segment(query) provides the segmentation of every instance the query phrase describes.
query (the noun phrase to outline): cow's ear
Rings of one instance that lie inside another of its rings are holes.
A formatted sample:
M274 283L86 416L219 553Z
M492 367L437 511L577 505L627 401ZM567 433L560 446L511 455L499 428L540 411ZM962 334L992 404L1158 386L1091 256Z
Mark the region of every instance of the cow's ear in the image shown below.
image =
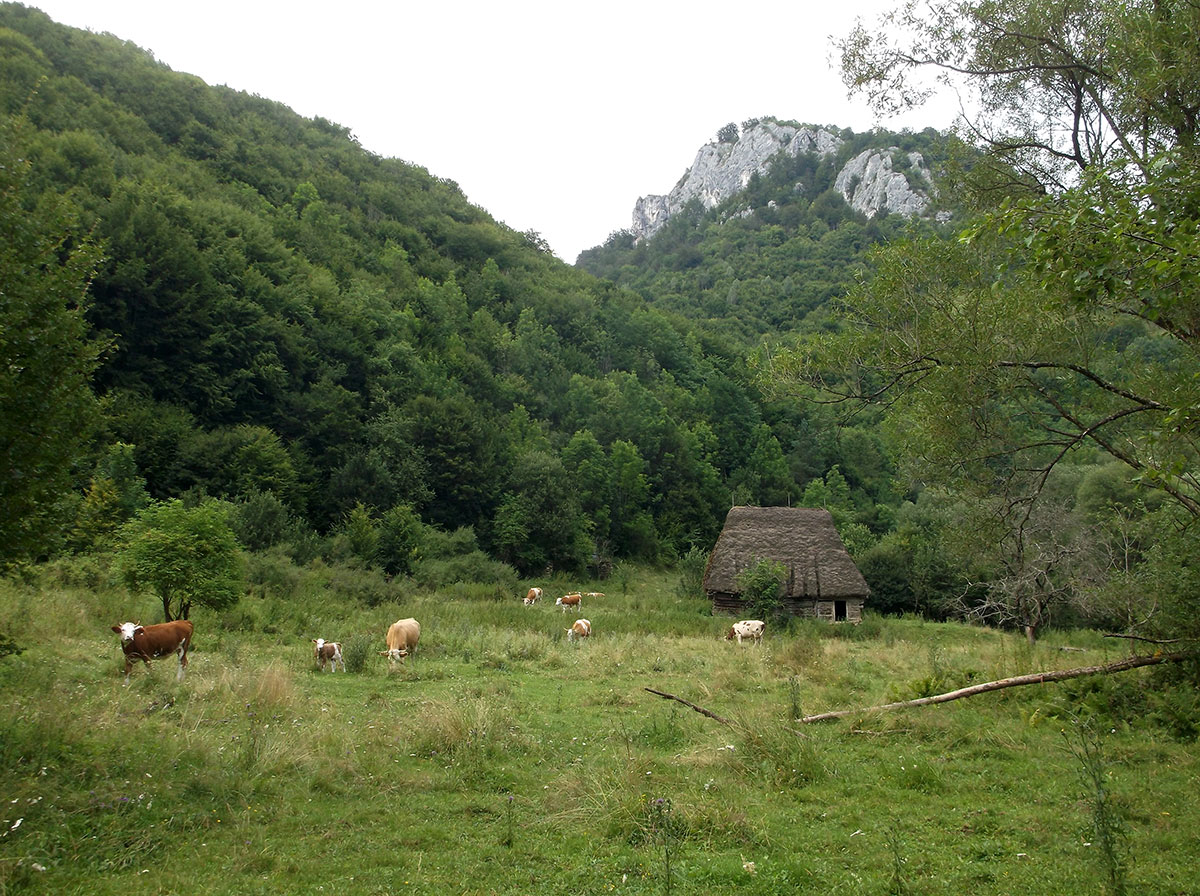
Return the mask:
M145 631L145 627L139 624L134 628L134 634L140 633Z
M117 633L121 633L122 629L123 628L119 625L114 625L111 627L113 631Z

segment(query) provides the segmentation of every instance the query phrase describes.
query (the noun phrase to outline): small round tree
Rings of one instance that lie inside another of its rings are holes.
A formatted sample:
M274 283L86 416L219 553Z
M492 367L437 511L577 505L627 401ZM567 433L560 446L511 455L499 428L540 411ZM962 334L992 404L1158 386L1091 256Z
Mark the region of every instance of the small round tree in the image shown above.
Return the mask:
M119 565L126 584L133 589L153 592L161 600L165 619L188 618L193 604L219 610L230 606L238 600L241 580L238 542L227 520L224 507L213 501L188 508L179 499L154 504L141 511L125 530L125 546L119 554Z

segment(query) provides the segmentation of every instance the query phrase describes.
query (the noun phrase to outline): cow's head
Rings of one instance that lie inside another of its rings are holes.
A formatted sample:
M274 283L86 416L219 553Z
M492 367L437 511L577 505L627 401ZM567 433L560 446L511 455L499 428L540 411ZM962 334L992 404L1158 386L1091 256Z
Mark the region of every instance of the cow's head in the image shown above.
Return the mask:
M320 654L325 644L324 639L320 638L316 639L312 639L315 646L315 653Z
M397 660L402 662L408 654L407 648L400 647L402 648L394 648L381 652L381 656L387 656L391 660Z
M726 640L734 640L736 636L736 631L735 627L731 627L725 637Z
M111 629L121 635L121 640L124 642L132 641L135 635L139 632L145 630L141 624L129 622L125 622L118 625L113 625Z

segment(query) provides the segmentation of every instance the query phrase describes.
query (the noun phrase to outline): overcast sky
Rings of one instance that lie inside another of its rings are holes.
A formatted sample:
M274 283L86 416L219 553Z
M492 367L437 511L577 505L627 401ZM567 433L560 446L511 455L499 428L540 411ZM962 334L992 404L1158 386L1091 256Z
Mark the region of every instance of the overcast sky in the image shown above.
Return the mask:
M902 119L879 121L857 100L848 100L831 58L831 36L846 35L858 16L870 21L893 0L845 0L813 3L802 0L608 0L592 3L557 0L420 0L344 0L324 3L215 0L187 4L170 0L42 0L34 5L62 24L114 34L151 52L172 69L284 103L305 117L321 116L350 129L364 148L378 155L403 159L459 184L469 200L518 231L536 230L566 262L630 224L633 205L642 194L666 194L723 124L764 116L864 130L874 127L945 128L952 122L952 106L932 107Z

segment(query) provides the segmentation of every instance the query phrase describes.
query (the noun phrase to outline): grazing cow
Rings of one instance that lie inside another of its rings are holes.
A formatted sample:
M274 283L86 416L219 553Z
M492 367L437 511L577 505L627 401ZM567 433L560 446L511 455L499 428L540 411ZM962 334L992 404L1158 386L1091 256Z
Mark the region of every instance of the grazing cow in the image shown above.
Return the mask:
M588 592L583 595L592 598L605 598L605 593L601 592Z
M342 652L340 643L317 638L313 639L315 656L319 669L324 670L327 662L329 663L331 672L336 672L337 667L340 662L344 673L347 671Z
M564 615L568 608L581 608L582 595L578 592L574 592L565 595L557 599L555 605L562 608Z
M420 635L420 624L412 617L398 620L390 626L386 635L387 650L380 654L388 657L391 662L401 661L416 648Z
M193 624L188 620L176 620L171 622L146 626L129 622L113 625L112 630L120 635L125 659L125 684L128 685L130 673L135 660L140 659L148 666L151 658L176 653L179 659L177 680L182 681L188 661L187 652L193 633Z
M754 643L760 644L765 628L765 623L760 620L743 620L733 624L726 637L727 641L736 639L739 644L746 638L753 639Z
M532 606L543 596L543 589L539 587L531 587L524 598L523 602L525 606Z
M591 624L589 620L581 618L575 621L571 628L566 630L568 642L572 642L578 638L580 639L589 637L591 633Z

